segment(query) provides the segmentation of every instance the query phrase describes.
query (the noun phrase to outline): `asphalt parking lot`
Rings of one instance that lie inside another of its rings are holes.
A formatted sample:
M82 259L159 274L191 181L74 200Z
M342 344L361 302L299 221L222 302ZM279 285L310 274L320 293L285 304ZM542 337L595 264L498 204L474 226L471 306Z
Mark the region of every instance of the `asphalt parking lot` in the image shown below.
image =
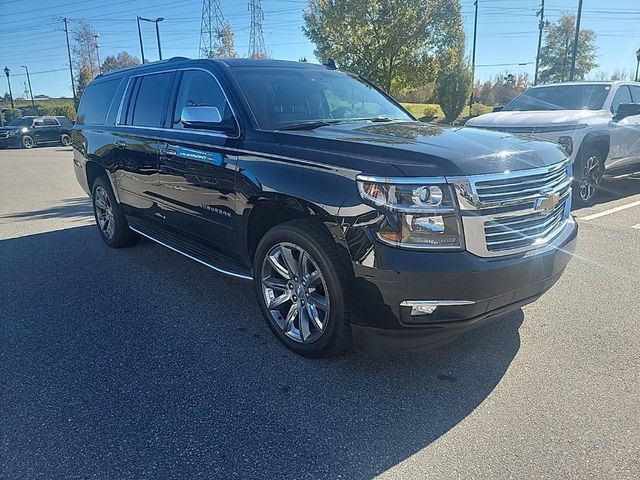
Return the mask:
M54 147L29 150L0 150L0 479L55 479L374 478L613 478L640 477L640 178L623 178L605 183L606 193L594 207L576 212L581 229L577 254L560 282L538 302L461 338L453 344L427 354L393 358L370 358L351 353L329 360L309 361L289 352L273 338L253 301L252 285L224 277L170 251L145 241L132 248L111 250L98 238L88 200L73 177L70 148Z

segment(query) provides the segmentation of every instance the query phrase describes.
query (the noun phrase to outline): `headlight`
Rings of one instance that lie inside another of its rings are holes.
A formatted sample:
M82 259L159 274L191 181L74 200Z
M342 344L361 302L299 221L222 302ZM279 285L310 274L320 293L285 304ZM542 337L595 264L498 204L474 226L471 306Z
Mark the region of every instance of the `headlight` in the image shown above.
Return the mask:
M563 136L559 137L558 142L564 149L568 156L571 156L573 149L573 141L571 136Z
M19 130L12 130L8 132L9 136L16 136L19 132Z
M400 247L420 249L461 249L463 236L460 217L455 203L451 186L445 183L444 179L429 179L428 183L417 179L415 183L395 183L390 179L381 179L358 176L358 187L361 198L367 203L376 207L385 214L385 219L374 234L385 243ZM405 181L412 182L412 178Z

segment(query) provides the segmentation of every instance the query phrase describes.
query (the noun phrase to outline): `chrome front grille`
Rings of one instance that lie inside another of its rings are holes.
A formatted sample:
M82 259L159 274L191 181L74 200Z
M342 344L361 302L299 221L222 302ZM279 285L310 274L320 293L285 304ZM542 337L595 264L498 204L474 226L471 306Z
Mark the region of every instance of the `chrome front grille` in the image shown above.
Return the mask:
M570 182L566 182L568 178L566 164L559 164L551 167L542 173L534 174L505 175L501 178L493 178L489 180L475 182L478 198L481 203L488 204L498 202L523 201L530 201L544 191L556 191L561 188L563 194L566 189L570 187Z
M513 215L495 218L485 222L484 227L487 251L497 252L536 246L536 244L549 240L551 235L558 231L558 226L563 222L566 200L559 202L557 206L547 214L535 213L524 215Z
M461 211L467 250L479 256L487 257L513 254L523 252L544 246L559 234L570 219L570 203L572 178L570 162L567 160L560 163L541 168L497 174L466 177L446 178L454 186Z

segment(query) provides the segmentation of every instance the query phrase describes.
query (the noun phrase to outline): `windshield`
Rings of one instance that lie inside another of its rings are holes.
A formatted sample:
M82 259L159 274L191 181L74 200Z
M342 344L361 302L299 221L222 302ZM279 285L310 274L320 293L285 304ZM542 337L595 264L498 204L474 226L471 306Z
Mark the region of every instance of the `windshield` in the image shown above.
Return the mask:
M352 75L343 72L312 68L268 67L234 67L233 72L247 99L250 107L261 129L276 130L307 122L326 122L353 121L357 119L380 118L409 121L414 120L375 88Z
M585 84L583 85L563 85L533 88L529 89L513 100L502 109L502 111L558 110L601 110L610 90L610 85L596 84Z
M23 118L25 117L21 118L15 119L8 123L7 126L31 126L33 122L33 118Z

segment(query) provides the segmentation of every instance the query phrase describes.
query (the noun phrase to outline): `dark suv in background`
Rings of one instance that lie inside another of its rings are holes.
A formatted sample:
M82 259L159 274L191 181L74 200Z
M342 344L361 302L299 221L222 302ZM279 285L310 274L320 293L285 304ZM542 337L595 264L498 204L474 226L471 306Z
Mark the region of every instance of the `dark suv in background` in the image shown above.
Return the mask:
M67 117L61 116L26 116L14 120L10 122L5 126L0 128L0 145L5 147L9 146L13 147L30 148L37 145L43 145L60 144L67 146L71 144L71 138L70 134L73 124Z
M177 58L98 76L84 91L73 133L74 167L78 182L92 198L99 234L110 247L127 247L143 236L228 276L253 281L260 309L276 337L295 352L310 357L325 356L346 348L352 340L360 350L418 349L449 338L537 299L558 280L575 250L577 226L570 214L572 171L563 148L544 141L471 128L449 129L418 122L390 97L359 77L332 68L305 63L264 60L192 60Z

